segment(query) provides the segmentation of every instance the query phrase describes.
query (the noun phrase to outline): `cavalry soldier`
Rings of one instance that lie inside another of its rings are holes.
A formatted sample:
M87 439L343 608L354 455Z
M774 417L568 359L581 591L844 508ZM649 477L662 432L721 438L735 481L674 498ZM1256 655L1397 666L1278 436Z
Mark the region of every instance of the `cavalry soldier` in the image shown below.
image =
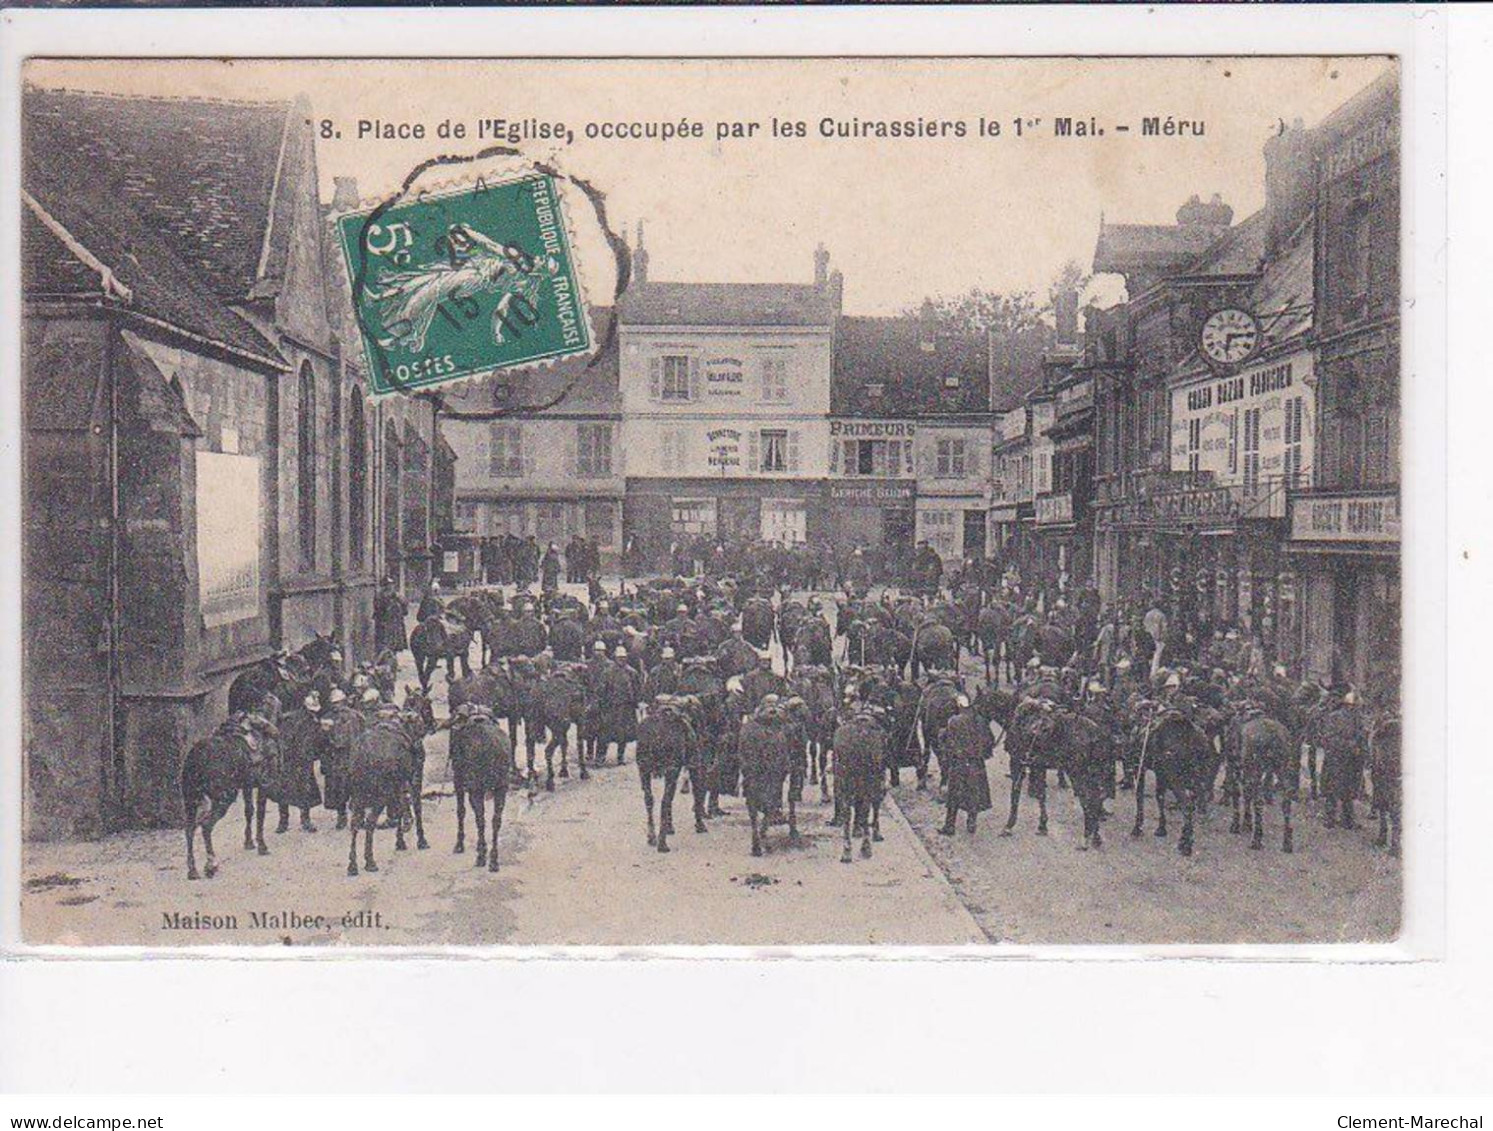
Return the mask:
M1317 743L1324 751L1323 792L1327 805L1325 824L1329 828L1335 828L1341 818L1342 827L1350 829L1355 827L1353 802L1361 788L1366 744L1366 725L1356 692L1350 689L1342 698L1339 704L1325 713L1317 727Z
M322 767L324 779L323 807L338 814L337 829L346 828L349 797L349 774L352 740L363 729L364 721L361 715L348 701L346 693L338 686L329 691L326 710L321 714L320 722L326 733L325 744L321 747Z
M392 578L386 578L375 600L374 615L375 650L380 652L387 650L396 655L408 648L405 620L407 612L406 602L399 594Z
M552 621L549 633L549 646L557 660L567 662L580 662L583 658L585 631L576 616L568 612L560 615Z
M660 695L673 695L678 693L681 670L673 647L666 645L662 648L660 660L647 677L643 699L647 700L655 698Z
M545 650L548 645L548 636L545 626L536 616L532 604L526 601L520 605L517 617L511 622L507 636L509 645L514 655L534 656Z
M972 710L968 696L961 693L957 699L958 712L947 722L939 738L941 768L947 776L948 790L945 822L939 831L944 836L954 836L959 811L967 813L967 829L971 835L975 833L977 814L993 807L985 762L993 753L994 743L989 723Z
M300 809L300 827L303 832L314 833L318 830L311 821L310 810L323 802L314 771L315 764L322 756L325 737L320 718L322 703L320 693L314 690L305 696L301 705L284 716L279 724L281 763L274 791L279 810L278 834L288 832L290 808Z
M742 678L743 713L753 713L765 697L772 695L780 696L787 691L785 681L772 670L770 651L762 648L758 652L759 666L746 674Z

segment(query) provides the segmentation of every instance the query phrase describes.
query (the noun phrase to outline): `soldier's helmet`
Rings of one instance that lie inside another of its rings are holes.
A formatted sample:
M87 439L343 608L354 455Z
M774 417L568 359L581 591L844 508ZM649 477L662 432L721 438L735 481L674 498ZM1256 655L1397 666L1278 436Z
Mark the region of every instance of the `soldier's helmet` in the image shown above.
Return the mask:
M613 655L614 659L627 659L629 654L625 646L619 644L614 650Z

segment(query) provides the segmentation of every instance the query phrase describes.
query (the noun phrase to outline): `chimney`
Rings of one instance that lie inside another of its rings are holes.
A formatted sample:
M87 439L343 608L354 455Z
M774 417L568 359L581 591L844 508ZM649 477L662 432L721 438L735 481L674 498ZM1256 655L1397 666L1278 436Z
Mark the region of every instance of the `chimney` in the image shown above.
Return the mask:
M637 230L636 249L633 254L632 259L633 281L638 284L646 284L648 276L648 253L644 245L644 223L640 219Z
M1313 204L1315 186L1314 151L1313 140L1298 117L1289 128L1282 122L1276 135L1267 140L1263 149L1266 166L1265 179L1266 201L1266 258L1276 256L1291 234L1305 219Z
M918 331L919 347L922 352L932 352L936 351L937 325L937 311L931 299L925 299L920 309L918 321Z
M1059 346L1076 346L1078 342L1078 291L1068 287L1054 296L1055 336L1055 344Z
M1220 234L1232 224L1233 212L1231 207L1222 201L1221 195L1214 193L1209 203L1203 203L1198 195L1194 194L1189 201L1177 210L1176 221L1179 227L1201 227L1216 228Z
M334 180L334 193L331 205L332 210L339 212L356 208L359 203L359 197L356 178L348 176L336 176Z
M828 281L830 296L836 313L843 312L843 298L844 278L841 271L837 269L830 272Z
M827 286L830 256L824 245L820 243L816 248L814 254L814 285L822 290Z

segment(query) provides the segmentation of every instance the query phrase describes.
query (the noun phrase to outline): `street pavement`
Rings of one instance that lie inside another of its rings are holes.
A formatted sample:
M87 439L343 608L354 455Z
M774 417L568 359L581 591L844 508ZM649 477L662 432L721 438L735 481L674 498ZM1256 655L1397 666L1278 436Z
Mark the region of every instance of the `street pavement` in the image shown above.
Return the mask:
M128 833L93 842L25 845L22 926L28 943L142 945L573 945L613 947L710 944L750 947L802 944L958 946L972 944L1355 942L1392 939L1399 925L1400 862L1370 846L1371 830L1326 830L1314 804L1300 806L1295 855L1279 852L1279 811L1267 809L1266 850L1250 852L1247 837L1229 836L1227 814L1217 808L1200 823L1195 856L1180 858L1174 840L1153 838L1154 806L1149 805L1146 835L1132 841L1133 794L1121 792L1101 851L1079 852L1076 805L1068 791L1050 786L1051 836L1035 836L1036 808L1025 796L1015 836L1000 838L1009 793L1003 749L988 764L996 811L982 815L976 835L938 836L944 812L933 796L905 784L890 795L873 859L839 863L841 842L812 786L799 812L802 846L789 848L784 826L772 829L773 852L753 859L744 804L732 798L704 835L694 833L689 795L676 797L672 853L660 854L646 843L644 810L634 761L558 782L555 793L510 790L499 844L500 872L477 869L470 813L465 856L452 855L456 822L444 731L428 739L425 812L429 849L395 853L390 829L376 834L377 873L346 876L348 833L333 830L334 816L317 810L318 833L268 833L270 857L242 850L242 809L236 808L216 829L221 871L212 881L185 879L184 840L179 830ZM446 715L444 672L432 681L437 714ZM413 682L407 653L400 683Z

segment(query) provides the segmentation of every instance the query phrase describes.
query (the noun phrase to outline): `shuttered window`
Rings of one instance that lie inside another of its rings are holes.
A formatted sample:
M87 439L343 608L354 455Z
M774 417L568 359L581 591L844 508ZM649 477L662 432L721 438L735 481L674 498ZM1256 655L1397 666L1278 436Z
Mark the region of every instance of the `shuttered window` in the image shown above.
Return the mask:
M687 401L691 399L691 384L690 379L691 359L683 355L668 355L659 359L661 368L661 379L656 399L667 401Z
M612 431L610 423L582 423L577 425L577 473L579 477L590 478L609 477L612 473Z
M524 473L522 426L513 423L495 422L490 426L489 451L489 468L491 476L497 478L510 478L521 477Z

